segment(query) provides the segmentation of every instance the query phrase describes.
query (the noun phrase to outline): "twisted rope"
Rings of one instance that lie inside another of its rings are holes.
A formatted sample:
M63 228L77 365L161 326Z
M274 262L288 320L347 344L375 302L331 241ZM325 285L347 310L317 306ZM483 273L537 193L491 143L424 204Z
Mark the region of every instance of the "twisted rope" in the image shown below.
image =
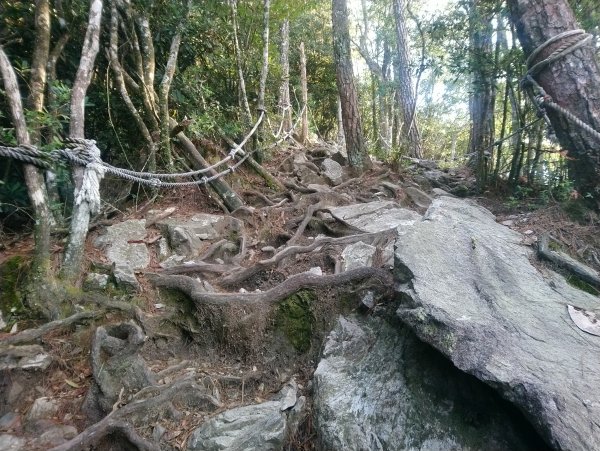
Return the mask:
M521 83L522 87L526 89L529 97L537 109L539 117L543 117L547 124L551 125L546 112L546 107L565 117L565 118L600 140L600 133L587 123L565 108L557 104L545 91L537 82L533 77L551 64L587 44L592 40L593 36L581 29L571 30L559 34L549 39L535 49L527 59L526 63L528 68L527 73ZM559 46L546 58L531 66L542 51L552 44L563 39L566 41Z

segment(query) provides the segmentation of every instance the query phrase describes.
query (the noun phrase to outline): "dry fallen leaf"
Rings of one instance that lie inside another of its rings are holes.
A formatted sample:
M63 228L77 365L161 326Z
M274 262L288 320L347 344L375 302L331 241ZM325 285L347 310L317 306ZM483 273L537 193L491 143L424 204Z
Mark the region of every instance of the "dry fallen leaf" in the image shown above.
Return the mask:
M585 310L581 308L567 305L569 314L574 323L578 326L577 327L583 331L593 335L600 336L600 318L597 313Z

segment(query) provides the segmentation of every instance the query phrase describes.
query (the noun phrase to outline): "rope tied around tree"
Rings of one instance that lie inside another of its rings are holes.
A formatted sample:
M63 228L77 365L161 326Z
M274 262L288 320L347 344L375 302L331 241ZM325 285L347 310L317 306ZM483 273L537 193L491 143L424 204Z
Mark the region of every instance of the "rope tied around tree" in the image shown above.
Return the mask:
M96 145L96 140L79 139L75 140L71 139L69 144L73 144L72 151L78 152L88 158L88 162L85 167L82 183L75 196L75 204L79 205L86 201L92 214L97 213L100 209L101 204L100 183L105 174L106 170L100 157L100 150Z
M587 132L600 141L600 132L554 101L539 84L533 77L553 63L580 48L588 44L594 36L581 29L576 29L563 32L549 39L536 48L527 59L526 63L528 70L521 83L522 88L525 89L532 102L537 110L538 117L542 117L551 128L551 122L547 115L546 108L550 108ZM559 45L545 58L540 61L533 64L544 50L562 40L563 42Z

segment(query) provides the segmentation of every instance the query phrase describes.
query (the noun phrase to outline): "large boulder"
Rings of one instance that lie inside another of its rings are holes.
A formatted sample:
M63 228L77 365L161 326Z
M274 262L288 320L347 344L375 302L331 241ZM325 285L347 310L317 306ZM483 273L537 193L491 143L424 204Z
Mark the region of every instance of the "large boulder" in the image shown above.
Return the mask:
M321 360L314 374L314 401L316 432L322 449L354 451L375 450L535 450L545 449L543 441L528 429L521 428L523 422L516 410L483 384L453 367L451 363L431 347L419 341L411 331L394 319L392 313L383 317L376 315L367 318L355 317L341 317L327 340Z
M397 240L395 257L397 282L404 301L396 313L421 339L437 348L459 368L487 383L520 408L547 442L556 449L573 450L597 449L600 438L600 359L600 338L584 333L573 324L567 313L567 303L586 309L598 308L598 298L570 286L559 276L551 272L543 273L531 264L532 250L521 243L523 236L497 223L493 215L483 208L463 200L441 196L434 201L424 217Z

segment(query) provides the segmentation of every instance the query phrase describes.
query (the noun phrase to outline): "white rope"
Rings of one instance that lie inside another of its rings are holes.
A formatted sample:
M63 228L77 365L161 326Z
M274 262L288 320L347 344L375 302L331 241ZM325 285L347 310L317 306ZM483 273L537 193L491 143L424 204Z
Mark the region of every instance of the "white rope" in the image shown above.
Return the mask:
M100 181L104 176L105 172L100 155L100 151L96 145L96 141L92 140L87 140L85 148L91 160L85 167L82 184L75 197L75 204L79 205L84 202L88 203L91 215L99 211L101 205L100 186Z

